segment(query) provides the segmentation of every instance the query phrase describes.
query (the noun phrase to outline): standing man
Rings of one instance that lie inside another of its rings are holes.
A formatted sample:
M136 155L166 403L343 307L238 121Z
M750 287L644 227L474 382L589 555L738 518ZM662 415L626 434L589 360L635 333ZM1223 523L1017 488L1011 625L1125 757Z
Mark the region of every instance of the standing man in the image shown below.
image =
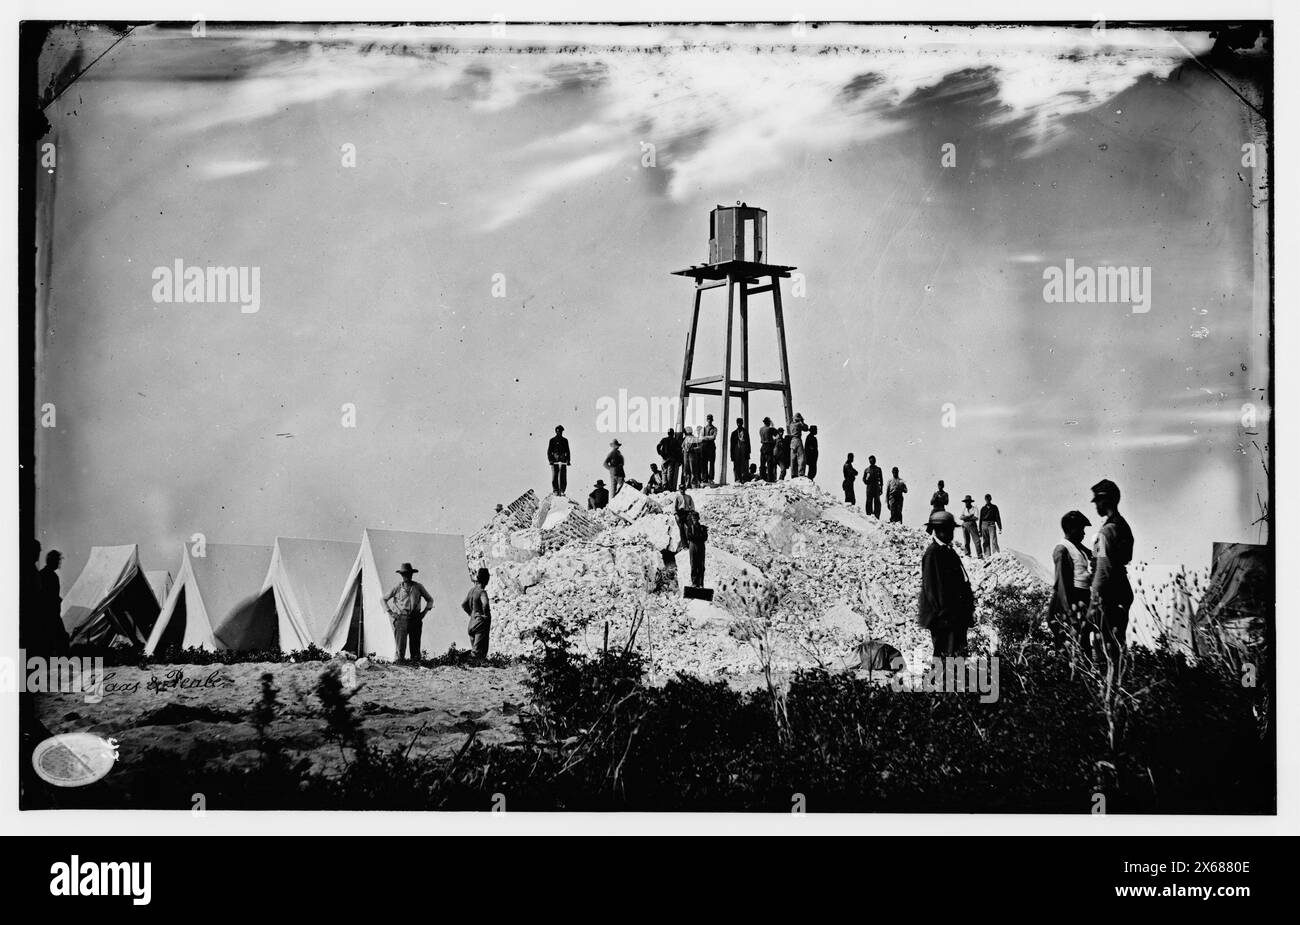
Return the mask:
M963 564L951 544L955 529L955 519L950 512L936 511L930 515L928 522L933 539L927 547L922 559L922 584L919 600L918 625L930 632L933 644L933 654L935 658L957 657L966 655L968 629L974 624L974 596Z
M408 639L411 660L418 660L421 656L421 641L423 618L433 608L433 599L425 587L413 579L413 575L419 571L406 561L397 571L402 580L382 599L391 617L396 644L396 661L405 661ZM422 601L426 606L421 610Z
M621 442L615 438L610 444L611 449L604 462L604 466L609 474L612 488L612 496L616 496L623 486L625 479L624 457L621 452Z
M707 527L701 522L697 512L690 512L687 518L687 541L689 553L691 576L690 580L692 587L700 588L704 586L705 566L705 546L708 535Z
M846 461L843 467L843 488L845 496L845 502L851 505L856 505L855 492L855 483L858 473L856 469L853 465L854 457L854 453L848 453Z
M985 503L981 509L979 517L981 534L983 539L983 550L985 557L999 553L998 535L1002 530L1002 523L998 506L992 502L991 494L984 495Z
M683 450L685 482L689 487L694 488L699 486L702 473L701 439L695 432L692 426L687 426L684 431L683 442Z
M679 551L687 546L687 517L695 512L695 507L692 499L687 492L687 487L684 480L680 487L679 493L674 500L674 509L680 535L680 542L677 550Z
M657 445L657 451L660 456L663 466L665 486L668 491L676 490L677 478L681 460L680 445L673 429L669 428L666 435Z
M476 658L482 659L487 657L491 624L490 601L485 589L490 577L489 570L484 567L479 567L473 584L462 604L462 609L469 615L468 631L472 650Z
M885 497L886 503L890 512L889 522L902 522L902 515L904 496L908 490L906 484L899 476L898 466L891 469L892 476L886 488Z
M718 430L714 423L713 415L709 414L706 418L706 422L701 432L701 452L704 482L713 484L716 480L717 434Z
M563 426L556 426L554 435L548 443L547 458L552 470L552 486L554 495L564 495L567 488L567 468L570 463L570 451L568 441L563 435L564 430Z
M604 480L597 480L593 489L588 498L588 510L599 510L607 507L610 496L609 491L606 489Z
M869 455L869 464L862 476L866 487L866 497L865 512L879 520L881 513L881 505L880 500L884 487L883 473L877 464L875 455Z
M1091 630L1086 620L1093 577L1093 555L1083 544L1085 529L1091 523L1082 512L1075 510L1066 513L1060 521L1065 541L1053 549L1054 579L1054 593L1049 609L1049 623L1059 648L1069 633L1076 633L1082 651L1092 653Z
M1118 669L1118 660L1125 648L1130 606L1134 598L1126 570L1133 556L1134 538L1130 527L1118 510L1120 490L1112 480L1104 479L1092 487L1093 500L1098 515L1103 518L1094 541L1095 570L1091 585L1088 619L1092 629L1100 633L1105 652Z
M815 481L817 470L817 463L819 454L818 435L818 429L816 425L811 425L808 435L804 442L804 455L807 467L806 475L810 480Z
M730 458L733 465L733 470L736 483L741 483L745 481L749 470L751 451L751 445L744 419L736 418L736 428L730 435Z
M945 510L949 500L948 494L944 489L944 480L939 480L937 484L937 490L931 497L932 513Z
M790 467L791 455L790 437L785 432L783 428L777 428L775 434L775 445L776 462L779 469L779 480L785 480Z
M760 448L759 475L762 480L770 482L774 480L775 433L770 417L763 417L763 425L759 428Z
M978 511L973 508L973 498L968 493L962 500L965 506L960 515L965 541L965 553L968 558L971 554L972 542L978 559L983 559L982 544L979 529Z
M803 434L809 430L801 413L796 413L793 420L788 422L787 439L790 463L792 471L791 478L801 477L804 473L806 462Z
M61 606L61 586L57 571L61 566L63 556L60 551L52 549L46 555L44 568L37 572L37 613L38 639L42 655L63 655L68 651L70 640L62 621Z

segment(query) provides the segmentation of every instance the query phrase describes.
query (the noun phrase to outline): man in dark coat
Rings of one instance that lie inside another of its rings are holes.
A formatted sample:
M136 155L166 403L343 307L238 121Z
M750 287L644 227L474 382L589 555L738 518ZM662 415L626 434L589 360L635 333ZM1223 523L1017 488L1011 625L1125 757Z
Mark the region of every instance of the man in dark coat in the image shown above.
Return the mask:
M998 506L993 503L991 495L987 493L984 497L986 502L980 509L979 519L983 550L985 557L999 553L998 535L1002 530L1002 523Z
M462 608L469 617L468 629L472 650L477 658L485 658L488 652L491 623L490 601L485 589L489 579L489 569L480 567L477 571L475 581L462 604Z
M50 550L46 556L44 568L37 572L37 629L35 642L40 654L56 656L66 654L69 644L69 638L62 621L61 608L61 585L57 572L62 562L62 554L57 550Z
M665 437L658 442L656 450L663 464L664 480L666 490L675 491L682 461L682 452L681 443L673 429L669 428Z
M729 455L732 462L735 482L740 483L747 479L751 449L750 438L743 419L739 418L736 421L736 428L730 435Z
M691 586L699 588L704 586L705 564L705 546L708 536L707 527L701 523L697 512L691 510L686 519L686 534L689 553L691 573Z
M567 488L567 468L570 463L570 451L568 441L563 435L564 430L563 426L556 426L554 435L548 443L547 458L552 470L552 483L553 493L557 495L564 495Z
M776 429L776 447L775 451L776 463L780 473L775 480L783 480L787 477L791 463L791 438L782 427Z
M879 519L881 514L881 496L884 489L883 472L876 463L876 458L873 454L869 458L869 464L862 475L866 488L865 512Z
M922 557L922 585L919 600L918 625L931 633L934 657L965 656L967 646L967 632L974 623L974 595L960 557L951 545L956 525L954 515L945 511L937 511L930 515L929 524L933 538Z
M709 414L706 418L706 423L700 430L700 449L703 481L707 483L716 483L716 465L718 428L714 424L713 415Z
M817 470L817 463L819 454L818 429L816 425L811 425L804 441L804 458L806 466L806 474L809 480L815 481Z
M588 500L588 510L598 510L606 508L609 502L610 494L606 487L603 480L597 480L593 490L589 495Z
M949 502L949 496L944 487L945 484L943 480L939 480L937 484L937 489L931 497L932 512L945 510Z
M843 488L845 496L845 501L851 505L856 503L855 494L855 483L858 472L853 465L854 457L854 453L849 453L843 468Z
M775 477L775 464L776 430L772 425L771 417L763 417L763 424L759 430L760 447L759 476L764 481L773 481Z

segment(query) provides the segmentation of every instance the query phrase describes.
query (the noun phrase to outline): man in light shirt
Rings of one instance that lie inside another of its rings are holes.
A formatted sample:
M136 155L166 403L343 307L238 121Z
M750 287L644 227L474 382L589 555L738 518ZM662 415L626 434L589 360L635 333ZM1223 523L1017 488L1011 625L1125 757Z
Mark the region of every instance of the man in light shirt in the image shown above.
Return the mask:
M421 640L423 617L432 609L433 599L425 587L412 577L419 571L406 561L397 571L402 580L390 590L383 600L384 604L390 615L396 642L396 660L404 661L408 640L411 660L418 660L421 656ZM426 604L421 610L421 603Z

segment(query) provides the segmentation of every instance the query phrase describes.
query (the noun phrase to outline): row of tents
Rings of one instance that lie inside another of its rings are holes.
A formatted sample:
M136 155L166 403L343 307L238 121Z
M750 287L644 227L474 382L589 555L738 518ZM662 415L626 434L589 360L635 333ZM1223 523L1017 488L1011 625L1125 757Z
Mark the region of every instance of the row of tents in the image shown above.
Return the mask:
M359 543L279 537L272 546L213 544L184 546L176 575L142 569L137 545L93 546L86 566L64 597L61 616L72 646L125 645L142 648L146 656L171 647L248 651L266 650L297 651L313 646L331 652L346 650L385 659L395 658L397 646L382 598L400 580L395 571L405 562L413 563L435 603L424 625L423 648L440 654L456 642L465 643L464 616L459 605L469 586L464 537L459 535L365 529Z

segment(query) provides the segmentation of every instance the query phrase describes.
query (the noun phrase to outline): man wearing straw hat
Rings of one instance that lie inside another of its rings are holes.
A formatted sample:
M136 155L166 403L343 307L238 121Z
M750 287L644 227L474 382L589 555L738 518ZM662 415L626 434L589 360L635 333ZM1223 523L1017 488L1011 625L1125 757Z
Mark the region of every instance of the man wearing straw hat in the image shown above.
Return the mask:
M604 462L604 466L610 475L612 491L610 496L616 496L624 485L625 479L625 464L620 441L613 439L610 444L611 449Z
M404 661L408 640L411 660L418 660L421 655L421 640L423 617L433 608L433 599L425 587L413 579L413 575L419 571L406 561L396 572L403 578L383 599L391 618L396 644L396 661ZM421 610L421 601L427 605Z

